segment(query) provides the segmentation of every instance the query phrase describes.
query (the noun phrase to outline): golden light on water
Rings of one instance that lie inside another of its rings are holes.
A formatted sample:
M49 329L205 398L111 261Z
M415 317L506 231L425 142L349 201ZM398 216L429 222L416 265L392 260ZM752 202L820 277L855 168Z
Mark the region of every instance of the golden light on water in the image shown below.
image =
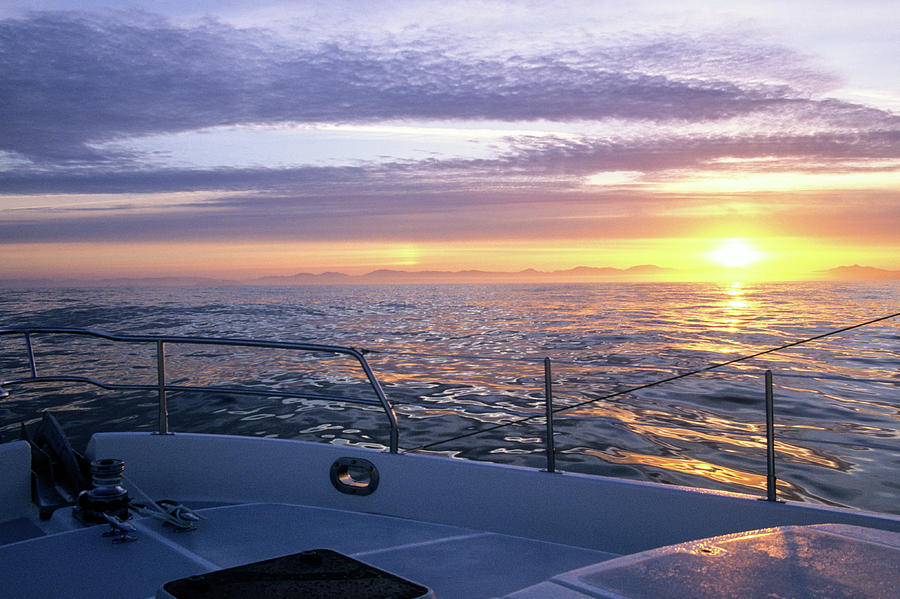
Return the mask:
M766 489L765 473L738 469L690 455L688 451L674 449L688 443L700 443L713 446L724 454L745 455L758 454L760 460L764 459L766 439L761 425L733 422L726 419L710 419L705 423L709 429L671 427L667 424L656 425L650 422L655 414L646 410L636 413L624 406L612 404L600 404L571 411L572 416L608 418L639 435L656 439L670 449L666 455L658 455L614 446L603 449L579 447L577 451L617 464L653 467L672 472L699 477L727 485L736 485L751 489ZM841 471L846 467L827 453L778 439L775 452L780 456L795 463L815 465ZM786 481L778 481L781 492L794 493L794 485ZM665 419L665 413L660 411L655 415Z
M612 463L649 466L680 473L702 477L720 483L741 486L754 489L765 488L766 479L764 475L742 471L718 465L699 459L687 457L673 457L659 456L614 448L603 450L597 450L582 448L581 451Z
M729 311L734 312L739 312L746 309L750 305L745 296L744 282L740 281L734 281L727 287L726 292L728 298L725 304Z
M724 285L722 289L723 297L721 304L722 308L722 321L717 325L713 325L713 328L735 333L741 330L747 317L753 314L759 307L747 297L744 281L733 281L729 284ZM709 347L709 351L722 351L721 346Z

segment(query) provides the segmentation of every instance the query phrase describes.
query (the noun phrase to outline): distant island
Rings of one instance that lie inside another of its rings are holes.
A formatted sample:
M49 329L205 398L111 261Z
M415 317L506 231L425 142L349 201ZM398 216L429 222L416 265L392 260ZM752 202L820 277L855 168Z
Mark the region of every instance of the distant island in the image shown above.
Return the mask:
M566 270L544 271L529 269L513 272L472 270L452 271L410 271L383 269L373 271L363 275L350 275L334 272L328 272L320 274L302 273L285 276L271 276L250 280L246 284L265 285L353 284L423 283L427 284L454 283L538 282L588 282L602 280L650 280L672 274L676 270L650 265L640 265L624 269L609 267L591 267L581 266Z
M888 270L854 264L850 266L842 266L822 271L817 271L824 273L828 279L837 280L900 280L900 271L896 270Z
M564 270L542 271L531 268L515 272L474 270L444 271L434 270L414 271L382 269L359 275L350 275L338 272L307 273L279 276L268 276L245 280L222 279L202 277L149 277L145 278L65 279L36 278L32 279L0 279L0 287L12 288L45 287L172 287L260 286L400 284L530 283L601 282L649 282L671 280L688 280L685 273L677 269L660 267L655 265L639 265L626 268L580 266ZM853 281L900 280L900 270L889 270L855 264L850 266L842 266L814 272L811 280Z

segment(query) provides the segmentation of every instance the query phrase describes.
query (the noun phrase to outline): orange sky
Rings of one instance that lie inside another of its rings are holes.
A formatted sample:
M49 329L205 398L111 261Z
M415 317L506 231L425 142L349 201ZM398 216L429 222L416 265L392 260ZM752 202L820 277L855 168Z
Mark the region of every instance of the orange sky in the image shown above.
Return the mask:
M762 237L754 238L728 238L632 239L610 243L590 240L565 245L554 242L505 242L474 244L383 243L356 243L337 248L334 244L273 243L225 244L209 243L185 244L134 243L125 245L96 243L22 244L6 247L17 258L3 270L8 278L63 277L86 278L188 276L240 279L305 272L318 273L330 271L360 274L383 268L413 271L474 269L512 272L529 268L547 271L568 269L577 266L613 266L619 268L651 263L676 270L663 279L667 280L798 280L823 277L817 271L852 262L890 266L896 265L896 248L889 245L869 247L862 257L858 246L842 247L812 239ZM736 245L747 248L742 252L726 251L723 263L722 250Z

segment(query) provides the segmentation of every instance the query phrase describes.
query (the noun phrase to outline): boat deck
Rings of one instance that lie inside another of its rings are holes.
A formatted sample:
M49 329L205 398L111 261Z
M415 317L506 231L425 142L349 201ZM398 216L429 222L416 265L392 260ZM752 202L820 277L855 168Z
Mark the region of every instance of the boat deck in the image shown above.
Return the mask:
M120 456L131 476L122 482L149 497L179 499L204 517L194 531L180 532L154 518L133 517L136 542L118 543L103 535L109 525L85 527L73 517L73 508L59 508L44 522L31 499L31 449L22 441L0 444L0 538L0 590L15 589L15 596L48 598L153 597L166 582L318 549L331 550L430 589L429 598L564 598L693 596L694 579L683 577L684 594L662 595L657 590L672 587L669 564L705 554L706 544L693 549L691 543L724 535L747 535L756 540L760 528L772 531L783 579L806 570L811 596L888 598L900 582L900 518L819 506L761 501L752 497L567 473L548 473L524 468L273 439L187 434L106 433L94 435L88 449L92 457ZM873 586L850 588L848 593L813 594L847 578L843 557L852 553L870 568L862 579L892 585L888 594ZM840 535L784 532L777 528L824 526L881 531ZM647 565L659 564L658 587L648 596L641 581L625 590L617 580L643 581ZM746 561L723 563L729 573L760 560L753 545ZM711 557L737 555L742 544L730 541ZM774 567L763 559L763 566L746 569L748 582ZM832 555L827 570L802 547L814 547L816 555ZM729 597L727 585L719 585L706 596ZM354 463L361 471L342 476L341 466ZM281 599L273 593L256 592L250 595Z
M4 588L16 588L19 596L118 597L152 597L163 584L171 580L312 549L330 549L432 589L436 597L500 597L564 572L612 558L615 554L513 536L380 515L287 504L253 503L208 508L197 511L205 517L196 531L180 532L152 518L135 519L137 542L116 544L101 534L109 527L101 525L33 538L0 547ZM64 509L53 517L58 523L72 516ZM69 561L50 556L73 556ZM42 572L34 572L34 564L40 564ZM79 580L78 588L73 588L72 580Z

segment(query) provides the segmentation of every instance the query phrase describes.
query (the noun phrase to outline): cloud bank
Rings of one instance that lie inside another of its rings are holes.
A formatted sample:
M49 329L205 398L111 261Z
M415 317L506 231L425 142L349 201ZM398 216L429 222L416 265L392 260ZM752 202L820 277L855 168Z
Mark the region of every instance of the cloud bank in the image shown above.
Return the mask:
M411 44L336 41L308 46L287 43L265 30L241 29L215 22L193 27L177 26L151 15L109 17L74 13L46 13L0 23L0 86L4 91L0 147L45 165L74 161L94 163L128 158L102 155L89 144L130 137L240 124L369 122L388 120L594 121L608 119L699 122L751 115L781 114L801 119L814 117L827 127L897 131L897 116L832 100L809 100L808 85L820 86L827 77L794 67L779 72L793 80L783 84L765 82L774 65L800 60L786 49L674 37L623 47L560 48L554 52L484 56L428 39Z

